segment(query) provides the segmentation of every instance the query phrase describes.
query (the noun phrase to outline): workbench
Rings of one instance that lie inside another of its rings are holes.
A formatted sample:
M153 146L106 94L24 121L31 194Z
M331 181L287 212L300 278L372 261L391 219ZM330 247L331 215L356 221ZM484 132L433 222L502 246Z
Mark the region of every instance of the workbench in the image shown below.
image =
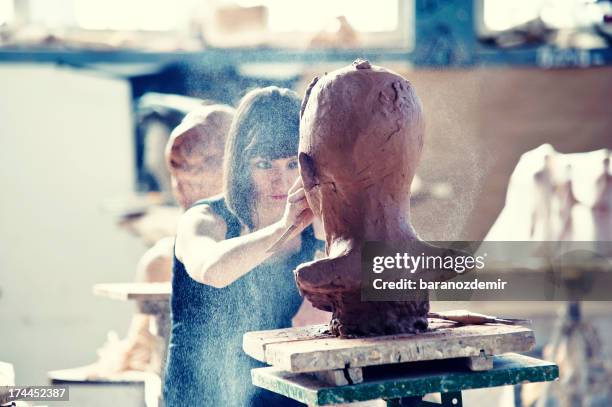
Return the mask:
M151 333L157 337L156 352L160 360L160 376L146 381L145 393L150 400L146 405L164 406L161 398L163 378L171 327L170 313L171 283L105 283L94 285L93 290L95 295L121 301L135 301L139 312L152 316L150 328Z
M163 373L171 328L170 313L171 283L105 283L94 285L93 290L95 295L121 301L135 301L139 312L147 315L151 315L153 319L150 329L151 333L158 338L157 348L158 354L161 359L161 372Z

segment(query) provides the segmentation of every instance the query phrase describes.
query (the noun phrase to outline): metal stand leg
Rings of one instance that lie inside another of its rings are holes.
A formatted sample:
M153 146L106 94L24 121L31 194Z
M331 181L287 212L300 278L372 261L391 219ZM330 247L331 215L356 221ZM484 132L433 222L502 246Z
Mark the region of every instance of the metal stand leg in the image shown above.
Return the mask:
M461 392L450 392L448 393L441 393L441 402L442 400L441 406L446 407L462 407L462 397Z
M422 397L403 397L405 398L390 399L386 399L387 407L420 407L422 404Z
M448 393L441 393L441 404L426 401L422 401L422 397L409 397L394 399L386 399L387 407L462 407L462 397L461 392L450 392Z

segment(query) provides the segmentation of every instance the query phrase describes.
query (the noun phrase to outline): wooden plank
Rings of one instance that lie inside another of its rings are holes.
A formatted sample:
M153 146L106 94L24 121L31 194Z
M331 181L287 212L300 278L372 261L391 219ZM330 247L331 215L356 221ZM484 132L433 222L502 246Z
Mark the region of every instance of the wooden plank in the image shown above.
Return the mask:
M363 382L363 373L361 368L349 368L345 369L341 369L317 372L312 373L318 380L333 386L340 386L359 383Z
M124 371L102 376L92 377L90 374L91 369L86 366L81 368L63 369L59 370L49 371L47 375L51 384L75 384L79 383L94 384L142 384L156 375L151 372L137 371L133 370L129 371Z
M91 377L88 365L81 368L66 369L47 372L50 384L54 385L67 384L75 389L80 386L93 386L107 388L114 386L130 387L131 386L144 388L145 407L163 407L161 400L162 383L160 377L156 374L152 372L136 371L125 371L97 377Z
M553 363L517 354L493 357L493 369L481 372L472 372L463 367L448 367L448 361L419 363L420 368L416 370L412 364L395 365L401 368L391 373L382 369L383 373L378 376L365 379L363 383L337 387L330 386L317 380L309 374L287 372L275 367L252 369L253 384L309 405L319 406L387 398L387 399L417 396L440 392L445 393L531 382L553 381L558 377L558 367Z
M274 332L266 333L250 333L245 335L243 347L246 353L257 359L290 372L310 372L396 363L478 356L483 352L487 355L497 355L509 352L527 352L535 346L535 338L532 330L524 327L494 324L462 326L456 326L451 323L432 321L430 331L416 335L398 335L362 338L346 339L323 335L307 339L308 328L292 328L281 330L274 337ZM321 332L321 326L309 327L314 332Z
M265 357L265 350L268 345L276 343L285 343L322 338L333 338L334 336L329 332L328 325L323 324L321 325L314 325L302 327L278 329L274 330L246 332L243 336L243 350L249 355L259 361L266 362Z
M154 301L169 301L171 294L171 283L105 283L103 284L94 284L93 291L95 295L117 300Z
M492 369L493 365L493 360L491 356L488 356L481 352L481 355L473 357L469 357L465 359L466 365L470 370L475 371L483 371Z

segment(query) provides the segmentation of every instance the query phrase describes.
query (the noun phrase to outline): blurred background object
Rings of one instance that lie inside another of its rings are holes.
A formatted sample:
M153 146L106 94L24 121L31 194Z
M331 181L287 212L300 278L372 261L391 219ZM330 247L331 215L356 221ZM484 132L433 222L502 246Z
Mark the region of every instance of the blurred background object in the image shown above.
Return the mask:
M583 0L543 0L506 2L499 0L484 0L483 20L480 28L481 36L483 40L501 47L514 47L532 44L552 44L563 47L588 48L605 47L611 36L605 33L610 31L610 14L612 10L612 5L609 1Z
M564 242L571 241L592 242L588 256L577 263L573 278L564 280L563 285L580 284L580 269L586 269L595 258L606 261L610 272L612 254L609 249L612 238L612 213L609 209L612 203L610 176L610 150L606 149L584 153L560 154L548 143L523 154L510 179L505 206L484 240L556 242L555 252L563 253ZM559 364L560 378L558 382L525 386L522 398L524 405L545 406L605 406L612 400L612 362L604 351L605 342L599 328L583 315L582 302L572 301L561 307L549 342L543 349L544 358Z

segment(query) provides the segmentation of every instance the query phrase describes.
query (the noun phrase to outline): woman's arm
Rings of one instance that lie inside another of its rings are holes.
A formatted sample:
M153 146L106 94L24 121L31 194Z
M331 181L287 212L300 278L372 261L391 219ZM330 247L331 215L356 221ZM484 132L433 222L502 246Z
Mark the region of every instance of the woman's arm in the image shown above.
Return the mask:
M303 188L297 182L290 191L287 201L283 218L267 227L245 235L225 240L226 225L223 220L213 213L208 206L195 207L187 211L180 220L177 235L175 252L184 265L188 274L196 281L219 288L227 286L266 260L271 255L265 251L283 234L286 229L300 218L300 214L305 211L311 212L306 203ZM312 213L308 216L304 216L298 227L303 230L312 222Z

